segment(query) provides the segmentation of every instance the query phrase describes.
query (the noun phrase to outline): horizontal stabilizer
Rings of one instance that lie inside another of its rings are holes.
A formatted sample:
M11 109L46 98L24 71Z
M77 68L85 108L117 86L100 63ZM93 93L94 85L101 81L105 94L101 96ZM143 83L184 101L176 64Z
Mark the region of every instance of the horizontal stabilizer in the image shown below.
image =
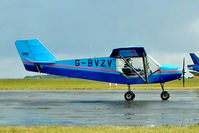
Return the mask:
M199 76L199 72L192 70L188 71L193 74L195 76Z
M29 59L25 59L28 61L24 61L22 62L27 62L35 64L54 64L56 62L54 61L33 61Z

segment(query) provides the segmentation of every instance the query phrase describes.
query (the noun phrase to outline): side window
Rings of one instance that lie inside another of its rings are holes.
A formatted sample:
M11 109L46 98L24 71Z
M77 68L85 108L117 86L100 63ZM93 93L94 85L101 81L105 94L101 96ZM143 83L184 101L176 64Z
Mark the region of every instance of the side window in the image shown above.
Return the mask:
M124 68L125 62L122 58L117 58L116 61L116 70L121 73L123 73L122 68Z
M137 72L141 75L144 75L144 70L142 57L132 58L133 57L128 57L123 59L127 60L125 62L122 58L118 58L117 61L117 71L118 71L126 76L130 77L134 77L139 76L135 73ZM132 66L135 70L135 72L132 68Z
M138 74L137 76L136 72L140 74L141 76L145 76L145 72L144 68L143 59L142 57L127 57L123 59L121 58L117 58L116 63L116 69L125 76L130 77L138 77ZM147 75L150 75L159 70L160 66L159 63L158 63L153 59L149 56L147 56L146 59L146 69L147 69L146 71L148 72ZM133 67L134 69L134 70L132 69Z

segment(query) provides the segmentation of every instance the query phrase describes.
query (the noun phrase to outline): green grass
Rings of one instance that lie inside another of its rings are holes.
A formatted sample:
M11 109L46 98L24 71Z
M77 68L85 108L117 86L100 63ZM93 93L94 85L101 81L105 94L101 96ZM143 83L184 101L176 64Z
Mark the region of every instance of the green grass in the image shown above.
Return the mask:
M65 126L23 126L14 127L16 126L10 126L0 127L0 133L198 133L199 129L199 126L197 125L193 125L195 126L171 126L153 127L142 127L144 126L138 127L129 127L111 126L102 126L84 127Z
M127 85L122 84L118 84L118 86L119 87L115 88L113 83L111 88L109 87L109 83L80 79L70 78L72 79L0 79L0 89L4 90L5 89L50 89L65 89L67 90L86 89L90 90L95 89L127 89ZM186 79L186 87L184 88L182 86L182 80L176 80L165 83L165 89L172 90L170 89L187 89L198 90L199 88L199 79ZM157 89L161 89L160 84L158 83L154 84L147 84L135 85L131 85L132 89Z

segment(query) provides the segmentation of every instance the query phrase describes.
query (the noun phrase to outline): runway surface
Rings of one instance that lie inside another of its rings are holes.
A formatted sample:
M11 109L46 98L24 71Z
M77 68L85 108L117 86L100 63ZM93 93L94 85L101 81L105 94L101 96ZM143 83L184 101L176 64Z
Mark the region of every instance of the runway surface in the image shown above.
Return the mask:
M170 94L170 99L167 101L162 101L160 97L161 90L138 90L134 91L136 95L135 100L131 103L125 102L123 96L126 90L57 90L0 90L0 126L5 125L63 125L70 126L68 125L77 126L113 125L120 126L151 126L149 127L165 125L189 125L199 123L199 90L173 90L168 91Z

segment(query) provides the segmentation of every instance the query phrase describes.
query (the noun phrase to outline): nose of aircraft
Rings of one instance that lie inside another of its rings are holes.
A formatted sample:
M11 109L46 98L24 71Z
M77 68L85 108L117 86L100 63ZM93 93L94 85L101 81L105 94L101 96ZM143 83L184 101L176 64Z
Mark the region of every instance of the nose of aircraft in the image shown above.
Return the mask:
M169 65L163 64L161 67L160 72L161 70L161 77L163 82L170 81L170 80L179 79L182 75L183 71L182 73L182 68L178 66L174 65Z

